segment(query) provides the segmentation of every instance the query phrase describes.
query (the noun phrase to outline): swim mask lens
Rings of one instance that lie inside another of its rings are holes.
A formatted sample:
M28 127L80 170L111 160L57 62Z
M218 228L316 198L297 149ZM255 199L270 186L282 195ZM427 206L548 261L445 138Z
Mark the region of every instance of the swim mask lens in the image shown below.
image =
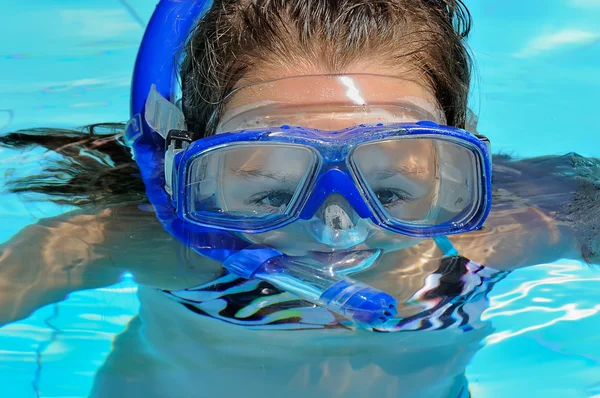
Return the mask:
M435 125L403 124L390 124L375 126L365 126L330 132L290 127L263 129L223 134L193 143L181 156L177 201L180 214L189 221L211 227L249 233L259 233L279 228L297 219L310 219L328 196L334 194L342 196L362 218L369 218L376 224L393 231L419 236L447 233L466 226L482 215L487 204L486 155L475 138L464 133L462 138L455 129Z

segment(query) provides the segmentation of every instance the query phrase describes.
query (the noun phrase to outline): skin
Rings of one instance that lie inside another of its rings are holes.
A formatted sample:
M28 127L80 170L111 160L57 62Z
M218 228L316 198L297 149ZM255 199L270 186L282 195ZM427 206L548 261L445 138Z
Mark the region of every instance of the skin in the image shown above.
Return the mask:
M220 265L197 255L166 233L151 211L144 207L130 204L106 209L82 210L43 220L26 228L0 247L0 325L26 317L41 306L64 299L72 291L114 284L125 271L133 272L137 283L153 287L174 290L196 286L216 278L222 271ZM461 255L479 263L503 270L551 261L565 257L578 258L572 234L568 227L557 223L534 207L523 204L510 209L494 209L482 230L450 237ZM420 288L425 277L437 269L442 254L433 242L395 234L379 229L364 243L368 247L384 247L388 250L378 266L379 277L372 283L401 299ZM393 101L399 97L413 97L434 105L435 97L423 82L403 75L406 79L396 87L373 87L381 101ZM265 243L293 241L296 248L301 243L313 245L312 250L325 249L300 232L293 223L289 228L262 235L249 236L256 242ZM308 73L304 70L288 71L276 76L272 68L259 73L261 80L249 76L239 85ZM238 107L250 101L277 100L277 98L262 98L259 91L248 97L240 96L229 102L228 109ZM310 127L325 129L336 129L348 126L346 121L322 120ZM387 68L374 66L367 68L358 66L347 73L391 74ZM315 100L313 95L294 97L291 105L305 105ZM425 180L432 177L425 173L421 177Z

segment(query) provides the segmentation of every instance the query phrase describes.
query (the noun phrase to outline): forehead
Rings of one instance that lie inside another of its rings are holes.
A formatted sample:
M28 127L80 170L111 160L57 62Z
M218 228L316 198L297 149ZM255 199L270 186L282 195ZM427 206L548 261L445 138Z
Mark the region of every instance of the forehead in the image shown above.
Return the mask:
M265 82L253 83L235 90L227 97L225 104L227 108L235 108L255 102L266 101L298 105L309 105L336 103L352 103L358 105L369 105L369 103L382 103L398 101L408 98L421 100L425 103L436 104L435 95L424 85L414 80L402 79L390 76L370 74L349 74L347 75L310 75L286 77Z
M287 77L266 82L254 83L234 90L224 101L224 114L242 112L254 108L268 105L283 106L324 106L356 106L389 105L401 103L411 103L432 114L440 113L435 96L425 85L414 80L403 79L390 76L370 74L349 74L347 75L310 75Z

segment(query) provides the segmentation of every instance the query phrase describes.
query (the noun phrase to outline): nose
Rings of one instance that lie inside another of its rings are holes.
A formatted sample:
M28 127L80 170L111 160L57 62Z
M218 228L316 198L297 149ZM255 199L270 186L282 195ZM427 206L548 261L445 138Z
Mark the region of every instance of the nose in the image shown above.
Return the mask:
M317 215L321 222L332 229L341 231L353 229L357 224L359 217L358 215L344 197L338 194L332 194L327 197L317 212Z

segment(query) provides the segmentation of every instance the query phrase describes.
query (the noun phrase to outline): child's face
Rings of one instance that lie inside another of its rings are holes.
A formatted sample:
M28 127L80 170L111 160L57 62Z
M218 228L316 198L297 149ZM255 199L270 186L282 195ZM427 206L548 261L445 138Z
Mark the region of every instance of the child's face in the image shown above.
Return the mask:
M362 76L358 80L340 78L332 79L333 84L328 87L328 79L315 79L312 87L310 79L281 79L272 89L258 85L242 89L234 93L228 101L219 124L218 133L258 127L277 127L285 124L328 131L333 131L363 124L367 124L429 120L444 124L443 114L436 105L435 98L428 88L415 81L386 78L379 76ZM341 195L333 194L326 199L312 220L299 220L278 230L257 234L244 234L245 238L253 242L269 246L291 255L301 255L311 251L322 252L369 249L398 250L415 245L420 239L397 234L373 225L370 221L361 219ZM412 217L419 218L429 211L429 205L437 196L438 182L435 147L428 141L415 141L398 145L394 143L361 148L361 157L367 160L362 172L373 180L371 185L382 202L387 201L394 216L406 219ZM265 206L276 207L290 195L283 185L292 183L295 174L299 179L306 168L301 154L296 155L282 152L254 153L250 156L227 158L229 175L221 182L229 197L237 197L239 202L231 204L251 213L251 206L259 206L262 212ZM401 201L396 193L401 189L413 198L421 199L395 206L394 201ZM272 177L280 175L282 164L286 165L286 177L279 182ZM265 176L264 185L258 182L254 170L260 170ZM359 103L368 103L370 107L360 107ZM266 190L265 184L277 185ZM390 170L401 171L388 176ZM254 173L249 179L244 172ZM248 200L260 196L260 201ZM269 196L260 195L268 190Z

